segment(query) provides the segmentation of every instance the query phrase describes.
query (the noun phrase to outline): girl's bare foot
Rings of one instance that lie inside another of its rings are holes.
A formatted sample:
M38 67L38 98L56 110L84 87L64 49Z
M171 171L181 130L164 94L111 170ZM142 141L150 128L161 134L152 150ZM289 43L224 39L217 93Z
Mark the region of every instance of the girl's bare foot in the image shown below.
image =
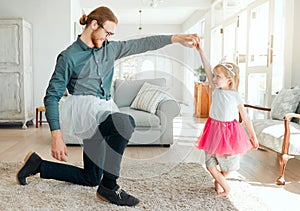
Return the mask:
M224 191L221 185L215 180L214 182L215 188L216 193L219 194L223 192L224 192Z
M223 187L218 184L223 191L220 191L215 194L214 197L218 197L225 196L229 195L230 189L231 188L226 189L222 188Z
M216 197L226 196L230 193L224 191L219 193L218 193L213 196L215 197L218 198Z
M226 181L226 179L222 173L218 170L216 166L211 167L207 168L208 170L211 174L215 180L217 182L213 183L215 184L215 188L216 192L215 197L224 196L228 195L230 190L230 188Z

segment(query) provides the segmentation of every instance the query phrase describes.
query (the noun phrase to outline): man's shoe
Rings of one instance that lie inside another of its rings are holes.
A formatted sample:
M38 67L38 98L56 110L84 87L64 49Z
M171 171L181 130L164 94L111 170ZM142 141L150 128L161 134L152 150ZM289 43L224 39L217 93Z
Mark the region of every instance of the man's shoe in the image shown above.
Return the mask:
M26 177L34 175L40 172L40 167L42 160L36 153L31 151L31 152L28 153L24 159L24 163L23 164L18 171L16 176L17 182L21 185L26 185Z
M122 189L117 185L117 186L115 189L111 190L105 187L101 184L100 185L97 191L97 197L102 200L116 205L123 206L134 206L138 204L139 202L139 200L133 196L128 194Z

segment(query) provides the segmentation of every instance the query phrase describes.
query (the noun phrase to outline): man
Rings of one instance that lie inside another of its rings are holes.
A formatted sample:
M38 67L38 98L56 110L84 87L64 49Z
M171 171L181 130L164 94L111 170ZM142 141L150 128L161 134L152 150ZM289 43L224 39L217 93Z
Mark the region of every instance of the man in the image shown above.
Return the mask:
M100 199L117 205L134 206L138 204L139 200L126 192L117 185L122 157L128 142L134 130L135 124L131 116L119 112L114 103L110 98L110 90L114 69L114 61L123 57L161 48L172 43L179 43L187 47L194 47L200 38L195 34L187 35L160 35L125 41L108 41L115 31L118 20L111 10L106 7L98 7L87 16L83 15L80 20L81 24L86 26L83 32L73 44L59 54L54 72L48 86L44 100L46 115L50 127L52 140L52 156L57 160L66 162L68 154L64 139L69 138L75 138L83 141L83 159L84 167L82 168L61 163L51 162L42 159L34 152L28 153L24 160L24 164L17 173L17 182L22 185L26 185L26 178L39 172L41 178L65 181L88 186L98 186L97 195ZM71 95L59 107L59 102L64 93L66 87Z

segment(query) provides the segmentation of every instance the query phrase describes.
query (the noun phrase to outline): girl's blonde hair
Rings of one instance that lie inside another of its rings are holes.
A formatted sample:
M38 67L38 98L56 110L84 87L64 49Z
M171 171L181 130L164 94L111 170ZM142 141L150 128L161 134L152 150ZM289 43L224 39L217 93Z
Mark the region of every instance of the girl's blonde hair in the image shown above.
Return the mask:
M240 79L239 74L240 70L238 66L236 64L229 62L224 62L215 66L214 69L216 69L220 70L224 74L226 78L230 78L232 79L230 85L229 83L229 88L232 90L238 91L238 88Z

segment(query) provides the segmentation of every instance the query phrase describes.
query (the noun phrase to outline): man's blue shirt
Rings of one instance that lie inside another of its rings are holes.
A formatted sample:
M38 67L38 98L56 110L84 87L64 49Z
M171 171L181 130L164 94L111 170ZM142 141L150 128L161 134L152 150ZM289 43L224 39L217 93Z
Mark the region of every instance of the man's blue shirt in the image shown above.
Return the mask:
M110 99L110 91L114 70L114 64L115 60L128 56L145 52L151 50L155 50L163 47L166 45L171 44L171 35L158 35L125 41L115 41L105 42L101 48L90 48L78 37L74 43L58 55L54 72L51 78L44 98L44 102L46 109L46 115L51 131L54 130L60 129L59 118L59 112L58 103L67 88L69 93L73 95L92 95L106 100Z

